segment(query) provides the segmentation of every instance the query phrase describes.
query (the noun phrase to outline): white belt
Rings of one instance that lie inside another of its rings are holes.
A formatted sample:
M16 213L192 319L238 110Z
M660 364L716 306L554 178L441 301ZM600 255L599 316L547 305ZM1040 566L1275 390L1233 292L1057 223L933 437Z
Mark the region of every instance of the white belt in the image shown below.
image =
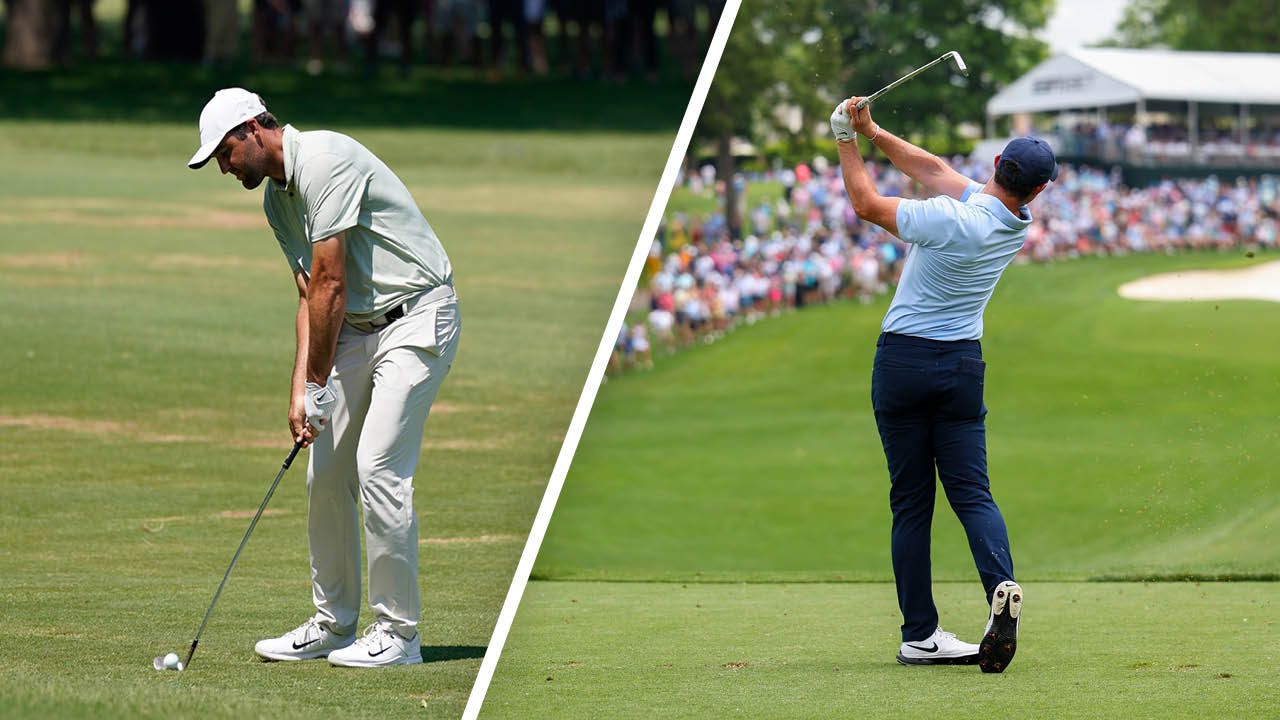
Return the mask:
M386 327L402 317L410 314L420 307L457 298L453 285L442 285L419 294L392 308L381 316L370 321L353 322L348 320L347 324L363 332L374 332Z

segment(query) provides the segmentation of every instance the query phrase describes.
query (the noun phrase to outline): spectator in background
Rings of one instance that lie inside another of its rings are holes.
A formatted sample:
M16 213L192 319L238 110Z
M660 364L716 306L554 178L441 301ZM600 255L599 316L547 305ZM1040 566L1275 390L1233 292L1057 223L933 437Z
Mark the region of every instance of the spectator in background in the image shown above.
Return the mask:
M536 76L545 76L549 70L549 64L545 44L545 40L543 31L547 9L547 0L523 0L524 24L528 28L523 50L527 65Z
M70 65L73 59L72 25L73 21L79 25L81 52L86 59L97 58L99 37L94 11L95 0L55 0L56 14L53 30L53 56L55 61L62 65Z
M477 3L472 0L435 0L433 15L429 15L428 44L435 62L446 67L456 64L478 66L480 62L477 42L478 13Z
M204 51L204 63L209 66L217 66L229 64L235 60L238 54L239 24L237 0L204 0L206 26L207 30Z
M348 13L348 0L302 0L308 35L309 57L306 66L308 74L315 76L323 73L332 50L332 59L341 70L346 62L346 43L345 30Z
M414 0L374 0L372 17L373 21L372 29L364 36L365 50L365 74L370 77L375 73L385 42L393 42L397 58L397 67L402 77L407 77L414 52L412 33L417 8ZM390 40L390 30L394 26L397 38Z
M679 62L683 76L687 80L693 78L697 71L697 64L700 57L696 18L697 13L696 0L668 0L667 8L668 12L669 30L667 37L668 46Z
M265 65L290 65L294 57L296 36L294 26L294 18L297 8L291 0L254 0L252 20L253 46L253 59L255 63Z
M630 367L644 369L652 369L653 365L648 330L644 322L631 325L629 341Z
M560 43L560 58L572 58L570 65L572 74L575 79L584 80L591 78L593 64L592 59L596 46L593 35L602 32L604 6L602 0L554 0L554 8L561 22ZM571 35L573 39L572 50L569 45Z
M627 47L630 39L629 0L600 0L603 7L604 44L603 61L605 78L620 82L625 81L627 70Z
M513 44L517 49L515 53L518 59L518 48L522 37L525 33L522 4L522 0L488 0L488 11L487 16L490 35L489 74L491 80L497 80L503 75L503 70L511 61ZM507 36L508 27L510 27L515 40L514 44Z

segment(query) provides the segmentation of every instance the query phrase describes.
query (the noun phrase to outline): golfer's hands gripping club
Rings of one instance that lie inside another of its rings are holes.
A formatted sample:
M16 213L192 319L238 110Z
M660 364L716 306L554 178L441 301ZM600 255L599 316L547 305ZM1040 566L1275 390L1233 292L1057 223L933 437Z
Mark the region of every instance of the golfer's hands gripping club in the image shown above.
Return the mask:
M835 109L830 118L830 123L834 137L838 141L842 142L854 140L856 136L850 122L850 118L846 111L846 102L841 102Z
M843 102L842 106L846 108L852 130L868 138L873 138L880 129L871 116L870 105L862 102L867 98L855 96Z
M289 420L290 428L295 441L305 447L310 445L318 435L326 429L330 421L337 399L336 394L329 382L324 385L307 382L301 397L295 397L291 405Z

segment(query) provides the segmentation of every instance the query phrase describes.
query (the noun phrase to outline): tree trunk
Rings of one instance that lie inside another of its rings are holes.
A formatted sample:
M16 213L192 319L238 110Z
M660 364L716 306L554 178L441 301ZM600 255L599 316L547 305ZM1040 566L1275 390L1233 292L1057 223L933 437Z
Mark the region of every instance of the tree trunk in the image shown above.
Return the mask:
M721 132L718 137L717 144L718 150L717 175L725 185L725 205L724 209L726 221L731 237L735 239L740 237L741 221L737 189L734 182L734 176L736 172L736 163L731 150L732 132L726 130Z
M46 70L52 63L52 54L54 15L54 3L44 0L9 0L8 6L7 28L3 56L4 67L25 70Z

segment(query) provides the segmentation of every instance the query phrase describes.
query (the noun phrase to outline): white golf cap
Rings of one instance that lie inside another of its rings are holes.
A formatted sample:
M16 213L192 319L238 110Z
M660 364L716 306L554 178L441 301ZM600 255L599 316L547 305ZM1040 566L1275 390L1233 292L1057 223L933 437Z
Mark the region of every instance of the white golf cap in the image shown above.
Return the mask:
M197 169L203 166L228 132L242 123L266 111L265 106L258 95L242 88L226 88L216 92L213 98L204 106L199 119L199 140L201 145L188 162L190 168Z

